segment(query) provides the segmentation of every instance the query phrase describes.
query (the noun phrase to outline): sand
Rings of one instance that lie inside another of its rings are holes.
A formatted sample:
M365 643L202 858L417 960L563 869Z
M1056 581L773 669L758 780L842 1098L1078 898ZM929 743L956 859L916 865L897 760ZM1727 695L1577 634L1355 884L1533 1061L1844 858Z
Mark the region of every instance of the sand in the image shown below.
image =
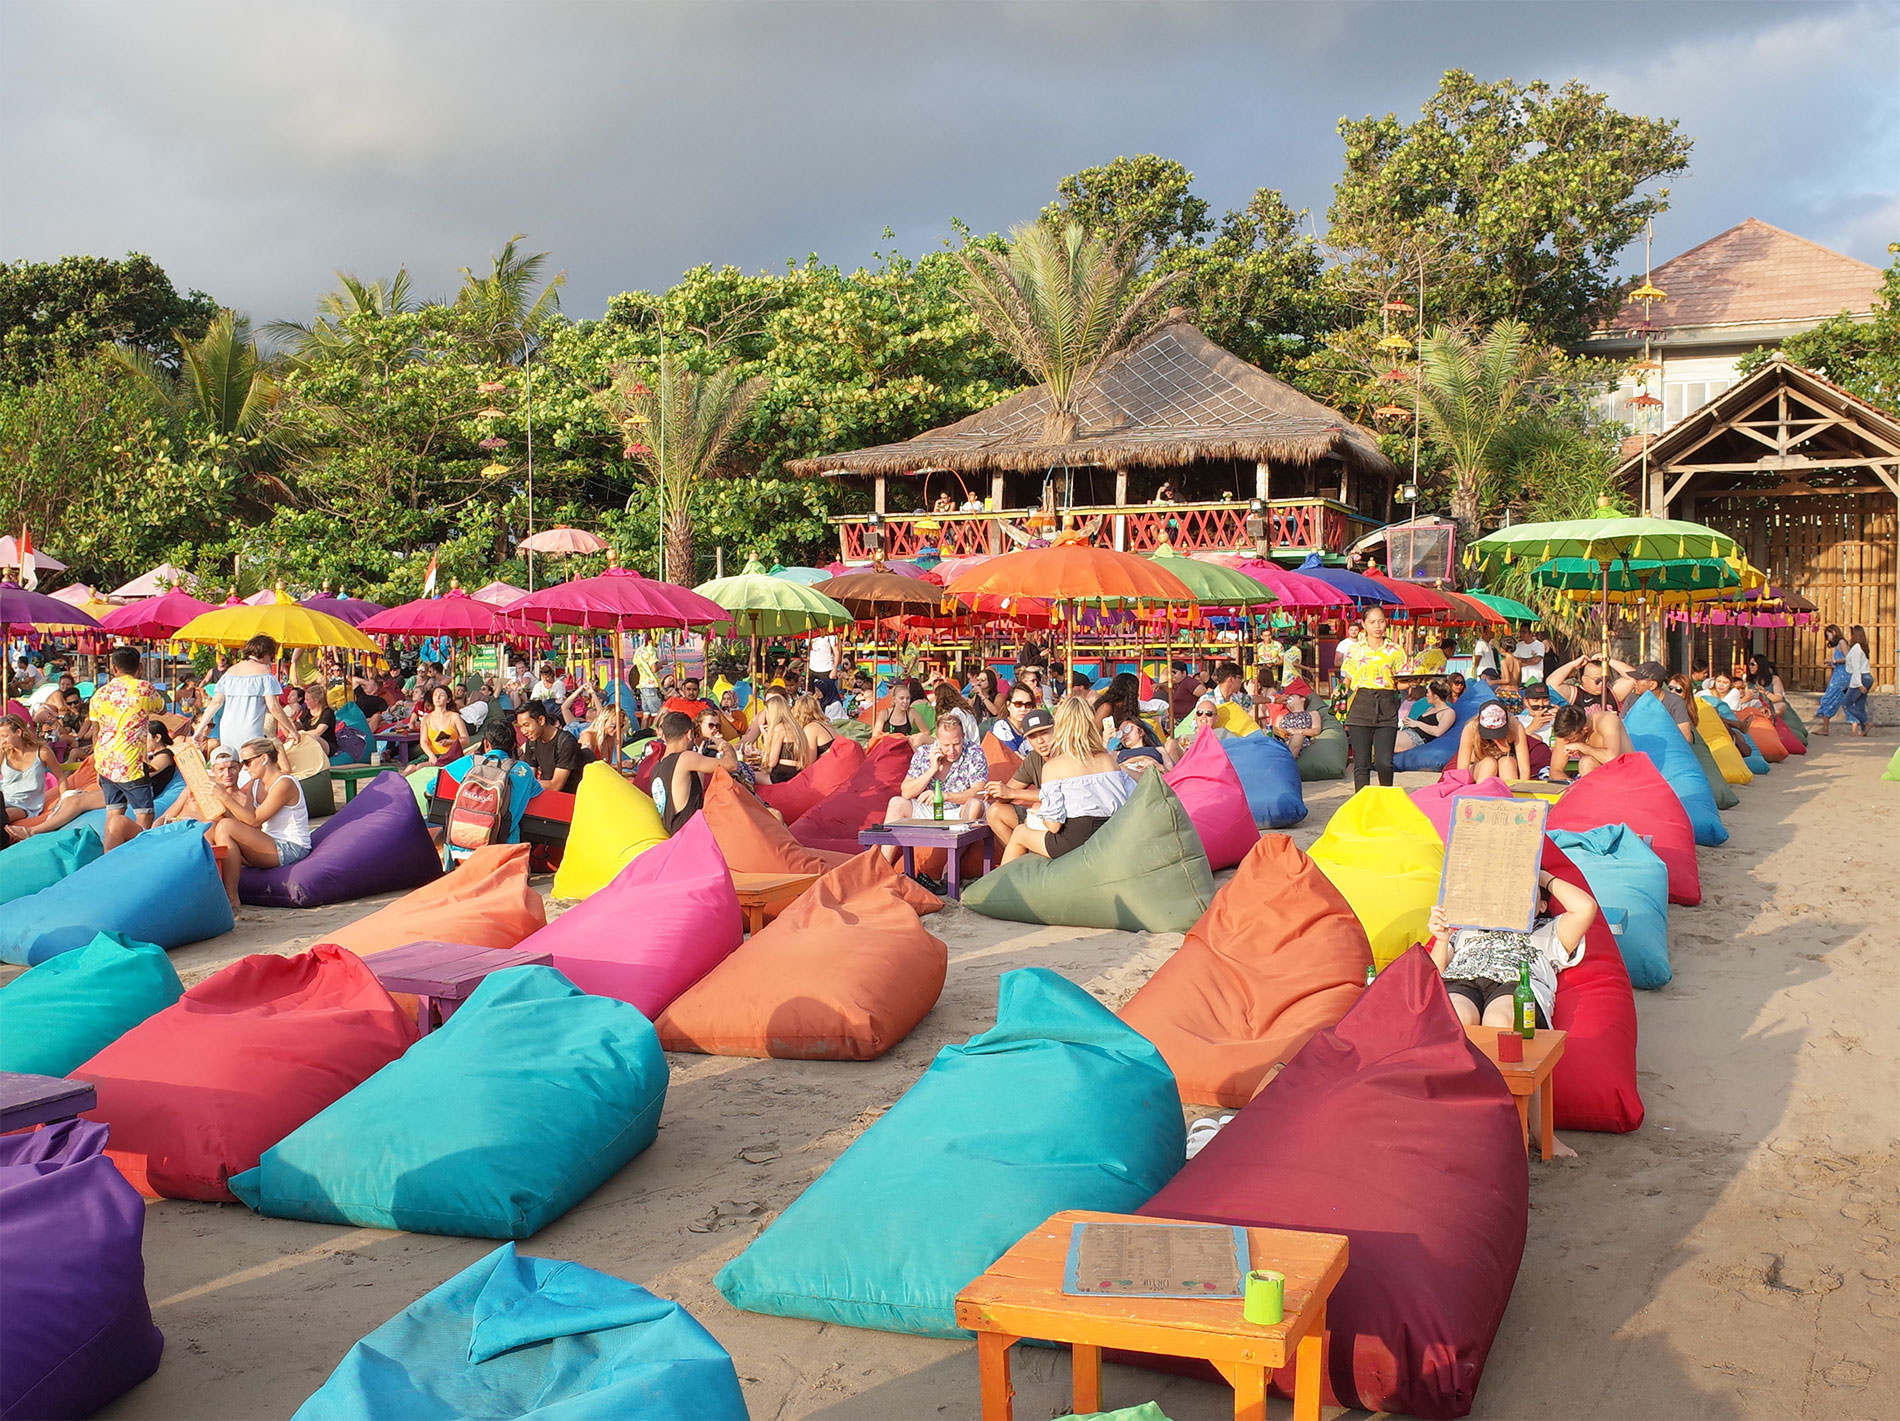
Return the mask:
M1829 738L1744 791L1726 848L1702 851L1704 905L1672 912L1675 983L1638 997L1646 1125L1632 1136L1566 1134L1580 1157L1532 1166L1530 1243L1473 1414L1493 1417L1900 1416L1900 1214L1894 1203L1900 1023L1893 1008L1894 950L1900 943L1900 787L1877 780L1894 747L1886 732L1869 741ZM677 1056L659 1143L525 1249L585 1263L681 1300L733 1353L754 1418L974 1417L978 1390L972 1346L741 1314L722 1301L710 1279L919 1075L938 1048L990 1025L998 973L1024 965L1051 967L1118 1005L1165 959L1179 935L1020 928L952 908L931 921L950 946L950 980L939 1006L900 1048L874 1064L761 1062ZM168 1342L160 1373L102 1414L122 1418L286 1418L357 1338L494 1246L491 1242L271 1221L238 1207L163 1201L148 1208L148 1287ZM173 954L188 983L249 951L294 951L376 903L299 913L253 910L238 933ZM1175 1421L1231 1416L1231 1394L1215 1385L1109 1367L1109 1405L1156 1399ZM1068 1410L1066 1357L1032 1348L1016 1363L1018 1417L1052 1417ZM1293 837L1309 844L1346 791L1338 784L1308 787L1313 813Z

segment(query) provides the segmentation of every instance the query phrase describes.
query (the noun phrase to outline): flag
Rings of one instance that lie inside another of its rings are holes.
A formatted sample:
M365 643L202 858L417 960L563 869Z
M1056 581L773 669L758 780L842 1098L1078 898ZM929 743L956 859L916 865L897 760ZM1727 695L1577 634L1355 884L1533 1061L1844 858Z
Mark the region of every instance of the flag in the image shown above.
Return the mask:
M23 523L18 552L20 563L21 585L30 590L36 589L39 581L33 547L29 529Z
M438 569L438 563L437 556L432 553L426 572L422 593L424 597L434 596L437 583Z

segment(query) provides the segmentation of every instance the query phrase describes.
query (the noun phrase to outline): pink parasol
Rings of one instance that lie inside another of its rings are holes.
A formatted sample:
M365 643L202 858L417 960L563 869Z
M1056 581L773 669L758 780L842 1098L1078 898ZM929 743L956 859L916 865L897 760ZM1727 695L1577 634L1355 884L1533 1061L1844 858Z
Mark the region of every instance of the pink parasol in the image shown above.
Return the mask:
M560 526L541 531L523 539L517 546L518 551L556 555L585 554L605 551L610 545L595 534L571 527Z
M20 553L18 540L11 535L0 536L0 568L20 568ZM66 564L36 549L31 554L36 569L40 571L63 571L68 569Z
M1227 563L1236 570L1260 582L1276 595L1279 610L1308 612L1352 609L1356 605L1351 597L1326 583L1283 568L1267 560L1256 558L1246 558Z
M71 606L80 607L98 598L96 591L85 583L74 583L47 594L55 599Z
M322 595L301 600L299 604L309 610L321 612L354 626L359 625L387 609L382 605L366 599L337 596Z
M527 595L527 589L497 580L489 583L470 594L474 600L480 601L496 607L505 607Z
M413 638L442 637L477 640L546 639L545 629L530 621L515 617L490 604L476 599L457 587L442 596L420 599L375 613L357 625L367 635Z
M676 628L726 621L730 615L716 603L687 588L647 578L632 570L610 567L602 574L543 589L523 597L505 608L510 617L529 617L559 628L626 630Z
M129 600L157 596L173 587L182 587L191 579L186 570L168 562L163 562L140 576L115 589L110 595L115 598Z
M156 596L147 597L116 609L100 621L102 627L130 640L156 641L168 638L180 628L202 613L213 610L213 605L175 589Z

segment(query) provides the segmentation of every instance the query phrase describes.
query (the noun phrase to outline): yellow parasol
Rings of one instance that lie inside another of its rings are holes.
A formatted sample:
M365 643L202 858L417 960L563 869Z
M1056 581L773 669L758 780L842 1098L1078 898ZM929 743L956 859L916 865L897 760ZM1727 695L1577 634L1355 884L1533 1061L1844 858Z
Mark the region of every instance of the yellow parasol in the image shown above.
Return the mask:
M285 599L260 605L221 606L194 618L175 633L172 640L237 648L259 634L273 638L282 649L334 648L381 656L383 648L345 621Z

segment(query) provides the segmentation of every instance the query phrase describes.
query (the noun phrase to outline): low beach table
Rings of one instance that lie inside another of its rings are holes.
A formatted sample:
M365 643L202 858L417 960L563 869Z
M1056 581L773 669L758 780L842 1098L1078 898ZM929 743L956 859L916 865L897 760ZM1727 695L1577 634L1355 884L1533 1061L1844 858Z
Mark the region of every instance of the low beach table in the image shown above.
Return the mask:
M994 866L994 836L984 820L914 819L889 821L859 832L858 841L864 847L895 846L901 848L905 875L915 877L915 850L941 848L947 851L946 883L948 898L959 900L962 885L961 852L965 845L980 837L983 847L983 873L989 873Z
M344 784L344 804L351 802L361 783L374 778L380 774L391 771L394 767L386 764L344 764L330 766L330 774L333 780L339 780Z
M418 1034L425 1034L447 1017L454 1005L466 999L489 973L507 968L532 965L551 965L551 954L516 948L500 949L467 944L428 940L415 942L363 958L387 991L418 996Z
M1551 1074L1562 1056L1567 1032L1562 1030L1540 1029L1524 1043L1522 1061L1507 1062L1498 1060L1497 1038L1503 1027L1468 1025L1465 1029L1468 1037L1499 1070L1514 1098L1527 1145L1530 1139L1529 1106L1534 1095L1538 1102L1538 1137L1540 1158L1547 1162L1554 1156L1554 1093L1550 1087Z
M50 1124L76 1117L96 1106L95 1087L83 1081L25 1073L0 1072L0 1134L43 1124Z
M757 933L764 925L766 913L774 908L789 905L821 876L814 873L752 873L734 871L730 876L744 914L747 934Z
M405 769L412 758L419 757L421 736L419 732L403 731L399 732L374 732L374 739L381 746L393 747L398 753L398 757L392 762L388 758L383 758L383 767L387 768L392 764L399 769ZM381 753L386 757L386 750Z
M1060 1212L1018 1242L956 1297L956 1322L977 1334L983 1421L1013 1421L1008 1349L1023 1338L1071 1344L1074 1413L1101 1412L1101 1355L1103 1347L1208 1361L1235 1387L1235 1421L1265 1421L1267 1389L1273 1370L1295 1363L1294 1421L1319 1421L1327 1300L1346 1269L1349 1240L1343 1236L1262 1228L1248 1228L1250 1268L1285 1273L1283 1321L1270 1326L1246 1322L1240 1299L1160 1298L1070 1295L1062 1291L1074 1223L1170 1224L1202 1222L1074 1210Z

